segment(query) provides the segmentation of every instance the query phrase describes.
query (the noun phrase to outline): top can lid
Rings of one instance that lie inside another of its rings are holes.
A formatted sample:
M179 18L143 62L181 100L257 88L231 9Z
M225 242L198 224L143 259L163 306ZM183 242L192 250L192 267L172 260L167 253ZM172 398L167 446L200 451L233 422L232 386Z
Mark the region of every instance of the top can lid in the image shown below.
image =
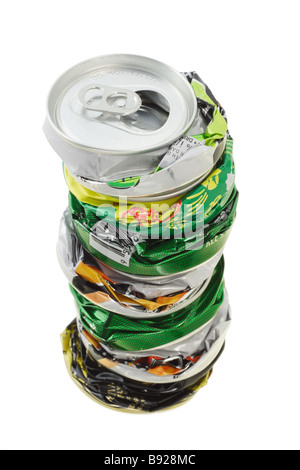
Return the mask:
M47 119L57 136L65 142L88 151L116 155L128 155L148 152L168 146L181 137L192 126L197 110L197 102L192 88L184 76L168 65L155 60L140 56L119 54L93 58L71 68L60 77L51 89L48 100Z

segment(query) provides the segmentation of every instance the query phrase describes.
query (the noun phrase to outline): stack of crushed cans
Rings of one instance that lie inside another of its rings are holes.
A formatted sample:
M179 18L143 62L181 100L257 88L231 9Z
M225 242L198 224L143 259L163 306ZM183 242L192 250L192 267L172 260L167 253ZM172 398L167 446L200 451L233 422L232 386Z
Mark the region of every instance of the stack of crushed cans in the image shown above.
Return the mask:
M66 366L73 380L89 397L110 408L145 412L165 409L184 402L209 381L214 365L222 353L231 318L228 296L224 283L224 266L223 251L235 218L238 198L233 157L233 141L229 133L225 112L206 85L196 73L180 73L163 63L144 57L129 55L109 55L95 58L76 65L61 76L50 90L44 131L50 144L63 161L64 178L69 189L69 203L61 221L57 252L60 265L67 278L78 314L61 335Z

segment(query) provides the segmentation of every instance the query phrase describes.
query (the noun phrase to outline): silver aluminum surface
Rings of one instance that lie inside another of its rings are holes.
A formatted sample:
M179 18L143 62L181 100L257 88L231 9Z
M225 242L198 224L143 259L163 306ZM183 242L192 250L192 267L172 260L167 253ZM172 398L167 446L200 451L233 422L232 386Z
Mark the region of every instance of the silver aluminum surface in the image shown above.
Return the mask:
M231 324L231 314L229 306L227 293L226 291L224 301L217 312L214 318L194 332L180 339L162 346L148 350L134 351L122 351L114 349L101 342L102 347L105 347L117 360L121 358L133 363L137 358L152 355L171 359L177 356L186 355L192 355L201 349L203 353L198 362L185 371L182 371L176 375L160 376L149 374L147 370L143 369L137 369L121 363L117 363L113 369L117 373L132 379L144 382L153 383L167 383L184 380L197 374L206 369L209 365L217 356L222 347ZM94 360L98 361L101 357L91 345L84 335L80 334L81 339ZM77 322L79 331L81 331L81 322L77 316Z
M138 292L143 295L146 299L150 300L157 297L170 295L185 290L189 289L188 294L173 307L163 312L140 311L132 307L124 307L114 301L103 303L102 307L115 313L129 317L146 319L168 315L187 306L194 301L204 292L210 281L214 270L221 258L223 253L223 249L204 263L188 271L173 275L159 277L155 276L136 276L120 272L102 263L91 255L99 269L114 282L119 283L125 283L132 286L134 291ZM68 208L65 212L61 221L57 249L58 260L62 270L71 285L76 274L76 268L83 258L84 252L84 248L80 243L73 229L72 222Z
M200 265L178 273L161 276L139 276L132 274L123 272L109 266L90 254L91 257L102 272L114 282L132 284L135 290L139 292L149 300L156 297L169 295L187 288L191 289L202 284L207 279L211 276L213 271L219 262L225 249L223 248L209 259ZM86 251L79 241L74 229L69 209L66 209L61 220L58 241L58 249L61 253L63 259L66 266L69 271L73 271L79 262L82 260L84 251Z
M126 197L137 202L152 202L178 197L190 191L207 178L222 155L224 151L226 143L226 136L221 142L217 144L215 149L208 146L200 146L189 151L185 158L176 162L171 166L149 175L142 176L137 186L126 188L115 188L110 186L105 182L98 181L74 174L69 168L67 168L73 178L80 184L86 188L97 193L113 197Z
M47 114L44 131L51 145L66 164L71 173L99 181L128 176L139 176L155 170L162 156L173 142L180 138L194 123L197 112L197 102L192 88L184 76L171 67L158 61L140 56L119 54L93 58L71 68L58 79L52 88L48 97Z

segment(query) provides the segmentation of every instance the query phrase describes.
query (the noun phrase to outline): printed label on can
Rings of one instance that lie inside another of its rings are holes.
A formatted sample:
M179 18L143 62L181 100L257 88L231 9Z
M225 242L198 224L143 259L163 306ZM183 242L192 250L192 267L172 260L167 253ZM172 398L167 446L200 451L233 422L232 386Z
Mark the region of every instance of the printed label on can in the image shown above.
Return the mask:
M186 155L188 151L198 146L203 145L200 141L190 136L184 136L179 140L174 143L170 148L164 157L161 161L157 170L157 171L168 167Z
M99 252L122 265L129 267L131 256L136 250L136 245L139 241L139 237L136 233L131 237L127 230L119 229L104 221L100 221L94 225L90 234L90 245Z

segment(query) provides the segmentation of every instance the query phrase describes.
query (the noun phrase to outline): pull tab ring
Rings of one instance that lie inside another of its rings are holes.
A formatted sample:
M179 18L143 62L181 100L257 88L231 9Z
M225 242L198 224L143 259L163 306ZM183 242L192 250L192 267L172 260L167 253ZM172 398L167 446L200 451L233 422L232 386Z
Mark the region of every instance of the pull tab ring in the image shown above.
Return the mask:
M123 116L135 113L142 105L142 101L139 95L133 91L120 88L96 85L89 85L80 90L78 97L80 104L85 110L102 112L103 113L108 113L112 115ZM92 105L90 97L87 102L87 93L92 90L97 90L101 91L101 95L93 97L101 102L96 105Z

